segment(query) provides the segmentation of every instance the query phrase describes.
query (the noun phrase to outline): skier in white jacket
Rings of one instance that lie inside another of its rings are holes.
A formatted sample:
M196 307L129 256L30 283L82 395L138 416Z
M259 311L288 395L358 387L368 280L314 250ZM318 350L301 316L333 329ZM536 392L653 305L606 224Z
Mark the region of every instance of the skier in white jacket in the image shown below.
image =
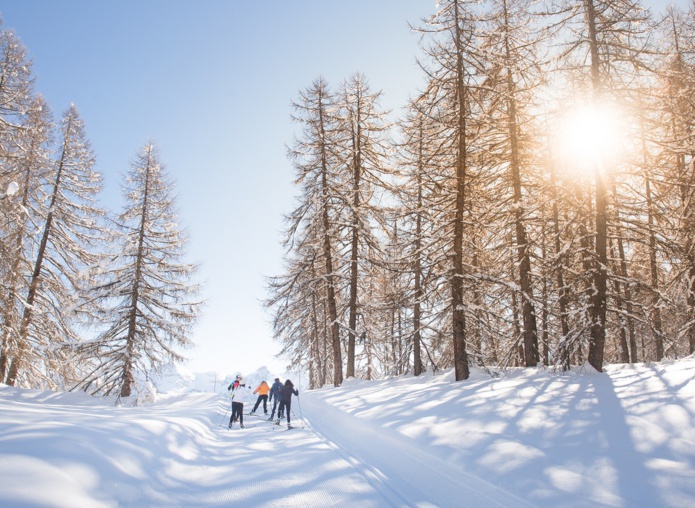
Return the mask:
M239 420L241 429L245 428L243 421L243 407L245 402L251 402L255 397L251 388L247 386L242 376L238 374L237 379L240 383L231 389L230 393L232 400L232 413L229 424L229 428L232 428L233 422L237 419Z

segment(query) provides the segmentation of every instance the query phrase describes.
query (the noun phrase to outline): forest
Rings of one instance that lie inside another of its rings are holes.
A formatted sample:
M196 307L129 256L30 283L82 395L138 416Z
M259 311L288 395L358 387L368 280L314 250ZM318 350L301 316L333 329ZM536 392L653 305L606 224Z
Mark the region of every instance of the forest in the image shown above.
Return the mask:
M306 370L313 388L355 377L367 379L454 368L456 380L468 379L471 366L487 369L544 366L562 371L584 363L601 372L606 363L656 362L695 353L695 143L695 4L685 11L674 8L657 15L633 0L566 0L531 2L524 0L440 0L436 14L410 25L419 41L418 63L425 83L396 114L379 106L382 91L371 89L367 76L358 72L333 85L320 76L298 94L291 107L298 134L287 147L296 186L296 207L285 215L283 272L267 279L268 298L264 303L272 318L274 335L294 368Z
M98 201L102 186L102 175L95 171L95 156L77 107L72 103L56 121L48 103L37 90L26 48L14 33L0 25L0 324L0 383L25 388L86 391L93 394L131 396L146 386L147 374L166 364L183 360L179 349L190 346L189 333L200 311L199 287L193 278L196 266L182 261L187 238L179 223L170 181L156 145L148 141L137 151L129 168L123 168L122 194L123 208L117 213L99 208Z

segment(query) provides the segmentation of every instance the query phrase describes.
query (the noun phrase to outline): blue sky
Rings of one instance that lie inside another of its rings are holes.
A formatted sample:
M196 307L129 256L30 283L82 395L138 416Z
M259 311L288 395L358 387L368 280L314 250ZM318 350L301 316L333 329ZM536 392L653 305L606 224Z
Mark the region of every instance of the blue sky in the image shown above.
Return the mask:
M373 91L383 91L382 106L398 110L417 89L423 80L415 62L418 38L407 28L435 12L435 0L272 0L264 2L227 0L121 0L114 2L87 0L0 0L0 8L5 28L12 28L27 47L37 78L36 89L46 97L57 118L74 101L83 117L105 184L102 206L120 211L120 178L138 149L151 138L156 143L175 183L182 222L189 232L189 260L200 262L199 279L205 283L204 296L208 303L193 338L198 347L185 353L192 359L188 366L196 371L249 372L265 365L279 374L286 362L273 358L280 346L271 340L270 318L259 304L265 297L265 277L281 273L281 246L282 216L293 208L292 168L286 157L286 145L291 144L296 126L290 122L291 102L320 75L335 87L355 72L365 73Z
M259 303L265 296L265 277L281 273L283 214L292 210L295 191L285 147L292 141L296 126L290 122L290 102L315 79L323 75L334 87L357 71L365 74L374 90L383 90L383 107L399 108L416 89L422 77L416 67L417 37L409 32L408 22L415 23L434 12L435 0L352 0L348 2L309 0L260 2L221 0L160 0L104 2L89 0L44 1L34 0L2 1L0 6L5 28L13 29L26 46L35 66L36 89L46 97L57 118L73 101L81 113L97 159L97 168L106 179L102 206L120 211L120 177L137 151L149 138L155 141L175 183L181 218L189 233L189 260L201 263L199 278L205 282L204 296L208 302L193 338L198 347L187 352L192 370L226 373L254 370L264 365L281 374L285 362L273 358L280 346L272 341L269 317Z

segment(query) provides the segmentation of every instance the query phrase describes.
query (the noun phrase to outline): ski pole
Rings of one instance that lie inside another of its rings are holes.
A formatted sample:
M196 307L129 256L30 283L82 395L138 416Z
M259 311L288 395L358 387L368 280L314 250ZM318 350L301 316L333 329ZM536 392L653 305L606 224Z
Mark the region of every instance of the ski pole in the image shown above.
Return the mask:
M299 391L298 389L297 396L297 400L299 412L300 416L299 417L302 422L302 428L304 428L304 423L302 415L300 398L299 395ZM298 388L301 388L301 379L302 379L300 375L299 369L299 367L297 371L298 379Z
M227 408L222 420L220 421L219 426L223 426L223 424L227 417L227 415L229 412L229 408Z
M222 420L219 425L222 426L223 426L225 419L226 421L227 413L228 415L231 408L231 403L230 401L230 406L228 406Z
M299 418L302 422L302 428L304 428L304 424L302 415L300 398L298 394L297 396L297 400L299 412Z

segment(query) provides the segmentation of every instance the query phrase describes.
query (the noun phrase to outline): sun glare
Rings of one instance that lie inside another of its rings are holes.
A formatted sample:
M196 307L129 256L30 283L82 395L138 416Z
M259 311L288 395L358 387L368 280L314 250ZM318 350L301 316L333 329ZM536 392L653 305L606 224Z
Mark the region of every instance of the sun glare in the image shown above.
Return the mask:
M612 162L617 155L620 147L621 128L619 120L620 116L616 110L608 107L600 107L589 105L584 105L568 111L561 119L556 142L557 151L562 160L562 165L569 170L578 170L584 172L602 171L606 165Z

